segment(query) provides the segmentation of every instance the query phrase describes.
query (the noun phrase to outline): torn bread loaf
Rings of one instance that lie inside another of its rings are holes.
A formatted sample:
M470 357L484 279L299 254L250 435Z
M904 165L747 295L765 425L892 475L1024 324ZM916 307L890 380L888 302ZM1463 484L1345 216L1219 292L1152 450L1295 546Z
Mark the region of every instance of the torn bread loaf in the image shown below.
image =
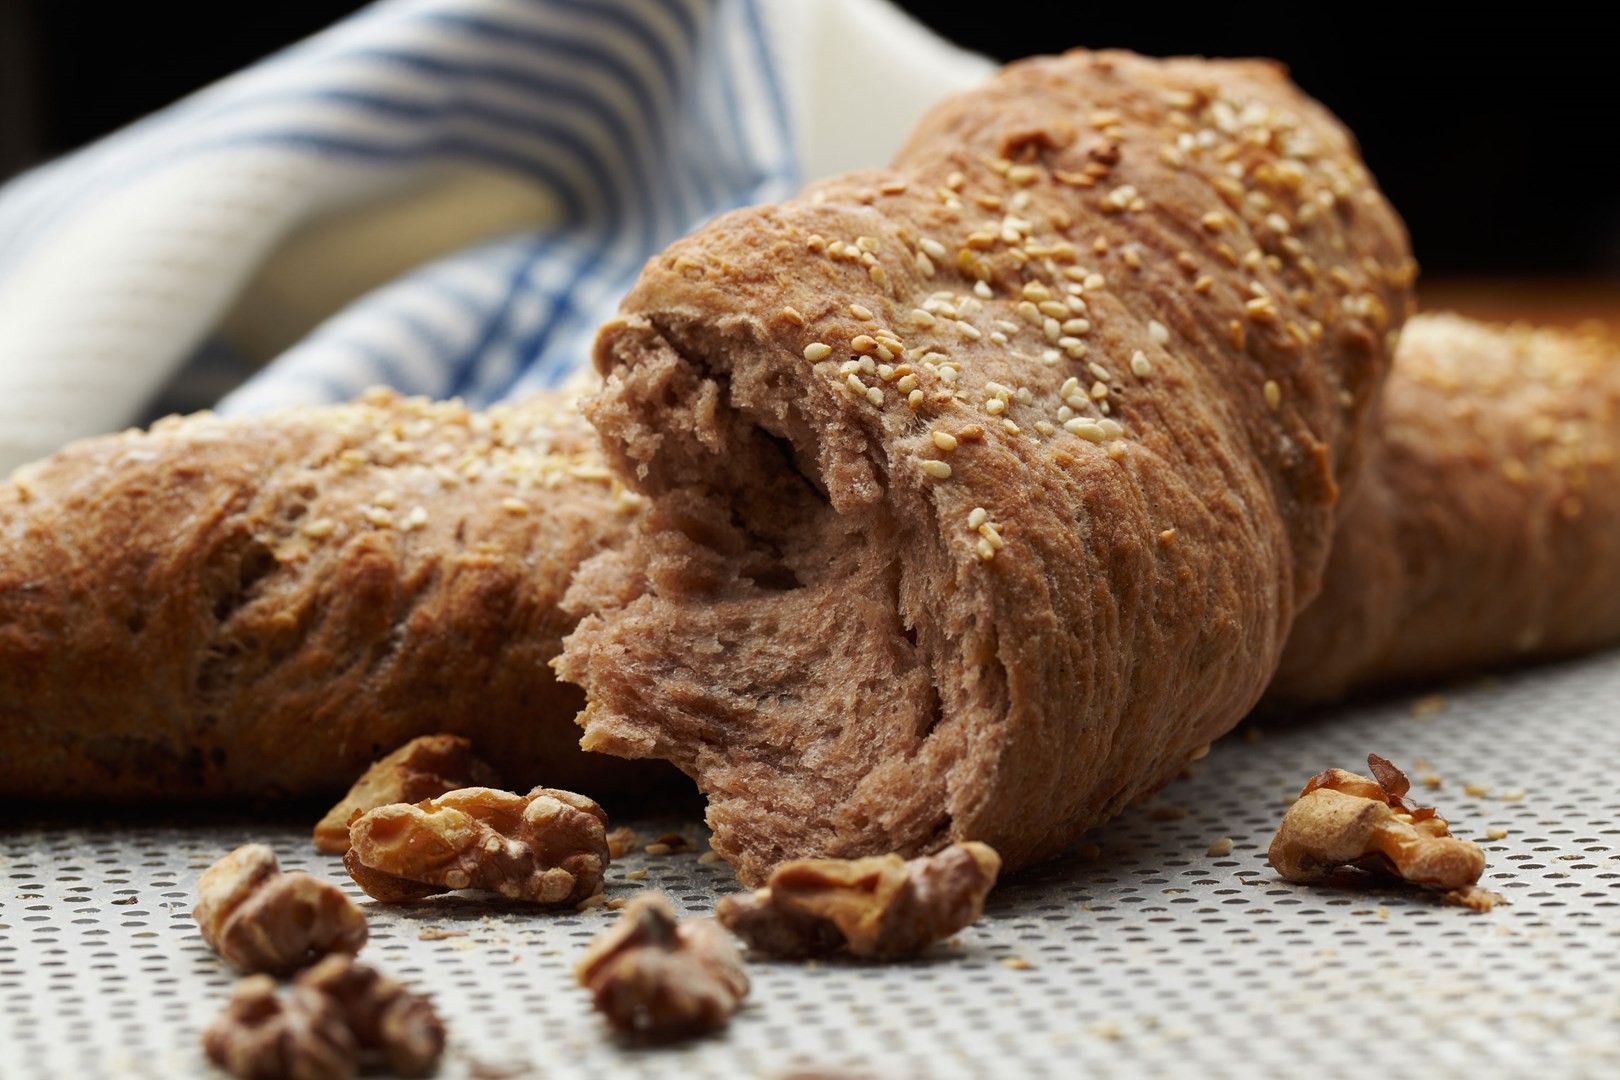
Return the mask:
M1012 868L1047 854L1163 783L1252 706L1270 677L1296 613L1318 592L1343 484L1355 473L1414 275L1403 229L1363 168L1345 131L1268 62L1149 61L1126 53L1077 53L1019 63L929 113L892 168L822 182L789 203L728 213L651 262L596 346L607 388L586 405L614 468L652 500L626 547L586 564L567 603L587 616L567 643L558 670L587 689L586 747L675 762L707 793L715 847L753 884L786 858L924 852L966 838L993 844Z
M1489 665L1566 655L1620 639L1620 345L1602 333L1487 326L1454 315L1427 315L1407 323L1384 397L1368 470L1351 496L1331 556L1322 594L1297 620L1268 698L1279 703L1332 699L1361 686L1445 676Z
M87 440L15 473L0 489L0 735L0 793L79 798L311 795L345 790L376 757L423 733L463 734L515 784L535 779L596 792L645 783L646 775L577 749L579 690L556 682L547 665L574 621L556 606L577 563L622 536L639 502L610 478L571 396L562 393L476 415L463 407L377 393L355 404L228 420L204 415L162 421L151 430Z

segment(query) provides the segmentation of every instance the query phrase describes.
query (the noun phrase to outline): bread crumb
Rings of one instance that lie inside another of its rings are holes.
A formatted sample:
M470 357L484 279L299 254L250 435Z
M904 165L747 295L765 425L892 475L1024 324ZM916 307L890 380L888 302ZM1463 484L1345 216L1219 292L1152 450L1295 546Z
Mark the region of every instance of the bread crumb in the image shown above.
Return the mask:
M1446 711L1448 704L1445 698L1437 693L1419 699L1410 705L1410 714L1417 719L1425 719L1437 715Z

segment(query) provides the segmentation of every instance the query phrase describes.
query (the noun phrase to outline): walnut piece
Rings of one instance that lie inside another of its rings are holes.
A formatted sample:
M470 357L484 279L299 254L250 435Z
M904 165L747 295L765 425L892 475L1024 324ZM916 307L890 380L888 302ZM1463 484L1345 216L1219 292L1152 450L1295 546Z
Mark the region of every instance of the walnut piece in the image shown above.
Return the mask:
M331 955L297 976L290 997L278 997L273 979L266 975L255 975L240 981L228 1005L204 1033L204 1048L210 1060L243 1080L348 1080L364 1066L383 1064L394 1075L409 1078L431 1076L437 1069L445 1044L445 1031L431 1004L365 965L343 955Z
M340 1017L362 1054L378 1056L392 1074L406 1078L425 1077L435 1073L445 1045L445 1028L429 1001L373 969L346 956L331 955L299 974L294 982L294 1000L310 1011Z
M371 897L387 902L405 902L452 890L490 889L507 898L549 905L575 904L599 892L610 857L606 837L607 816L594 801L574 793L537 787L525 796L484 787L468 787L414 804L394 804L367 811L351 825L351 846L343 861L354 879Z
M342 1018L325 1009L312 1011L301 1004L278 997L272 976L254 975L240 981L225 1009L204 1032L203 1045L209 1060L243 1080L345 1080L356 1075L358 1067L358 1045Z
M443 734L418 737L372 764L337 805L314 827L313 838L316 849L340 855L349 849L349 824L361 813L387 804L419 802L460 788L473 786L500 787L501 779L493 768L472 754L469 740L457 736Z
M1453 890L1468 888L1478 881L1485 867L1484 851L1474 843L1451 836L1447 822L1431 808L1417 808L1405 797L1411 786L1403 773L1384 758L1369 754L1372 779L1334 768L1312 777L1283 820L1267 854L1270 863L1286 880L1307 883L1321 880L1340 867L1348 866L1436 889Z
M616 1027L651 1041L668 1041L703 1034L725 1024L751 986L737 948L712 918L678 921L671 905L663 895L649 894L633 900L613 926L593 941L575 969L580 983L592 992L594 1006Z
M265 844L246 844L202 872L197 883L199 902L193 912L204 939L235 967L244 972L284 973L300 968L331 952L357 953L368 939L367 923L359 907L336 885L298 871L282 873L275 853Z
M759 952L775 957L792 958L826 955L842 950L860 958L889 959L911 956L978 920L1002 864L999 855L984 843L968 842L953 845L938 853L906 861L894 854L852 860L816 859L787 862L774 869L765 887L750 894L723 897L716 908L719 921Z

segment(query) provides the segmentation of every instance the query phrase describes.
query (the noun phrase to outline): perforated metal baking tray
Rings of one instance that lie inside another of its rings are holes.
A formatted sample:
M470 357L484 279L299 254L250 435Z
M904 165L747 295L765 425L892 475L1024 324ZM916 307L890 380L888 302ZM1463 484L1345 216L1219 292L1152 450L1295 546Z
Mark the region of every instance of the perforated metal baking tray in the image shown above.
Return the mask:
M1299 1076L1353 1072L1447 1076L1620 1076L1620 801L1613 764L1620 759L1620 654L1450 688L1437 697L1391 699L1238 734L1218 745L1195 774L1096 834L1092 847L1005 880L982 922L914 964L753 964L754 991L726 1033L677 1048L645 1050L618 1041L595 1017L570 974L573 961L616 912L541 914L477 900L450 899L394 909L366 902L373 936L364 958L432 995L452 1032L445 1077L769 1077L809 1074L886 1077ZM200 940L190 916L198 871L238 843L271 842L284 862L350 885L340 863L309 848L307 820L32 819L14 804L0 835L0 1073L10 1079L216 1076L199 1051L199 1033L227 997L234 977ZM1489 852L1487 884L1511 902L1483 915L1394 888L1305 888L1281 882L1265 865L1265 846L1306 777L1330 764L1360 770L1370 750L1442 782L1417 791ZM663 888L688 912L705 913L736 884L727 867L686 855L633 855L612 868L610 896ZM703 844L697 822L639 822L646 840L675 825ZM1229 855L1208 854L1222 837L1234 841Z

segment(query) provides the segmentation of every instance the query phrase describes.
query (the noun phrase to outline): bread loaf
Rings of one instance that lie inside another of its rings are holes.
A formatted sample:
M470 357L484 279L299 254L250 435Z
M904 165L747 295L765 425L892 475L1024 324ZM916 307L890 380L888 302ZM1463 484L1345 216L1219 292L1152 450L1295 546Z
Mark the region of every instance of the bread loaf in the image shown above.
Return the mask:
M1415 273L1402 227L1369 178L1343 128L1267 62L1148 61L1125 53L1077 53L1019 63L929 113L891 168L818 183L792 202L726 214L652 261L596 344L605 390L586 404L615 470L652 500L626 546L586 564L567 601L586 617L568 641L558 670L588 691L584 746L618 755L672 760L707 793L715 847L753 884L787 857L917 853L968 838L992 844L1013 867L1048 854L1165 781L1250 709L1270 678L1296 614L1318 592L1343 486L1354 477Z
M1278 704L1336 698L1357 687L1442 677L1491 665L1566 655L1620 639L1620 346L1600 333L1489 326L1454 316L1432 314L1408 322L1383 400L1381 422L1366 475L1351 497L1329 563L1323 593L1297 621L1268 697Z
M0 735L0 790L11 795L104 798L330 794L346 790L372 760L422 733L463 733L516 784L534 779L597 790L645 780L645 771L576 749L579 691L556 682L547 666L572 622L556 605L577 562L621 537L637 503L604 471L590 431L564 396L544 397L484 414L381 392L351 406L291 411L260 419L175 418L138 432L83 441L0 484Z

